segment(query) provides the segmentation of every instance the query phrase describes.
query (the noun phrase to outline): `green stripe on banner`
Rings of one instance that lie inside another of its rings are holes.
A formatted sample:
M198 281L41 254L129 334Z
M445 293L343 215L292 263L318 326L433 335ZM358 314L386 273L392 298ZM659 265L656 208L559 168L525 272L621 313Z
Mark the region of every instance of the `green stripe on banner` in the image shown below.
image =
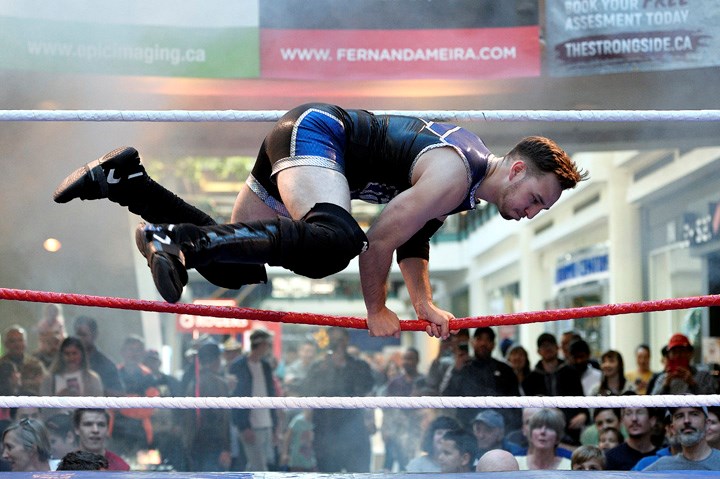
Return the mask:
M105 74L220 78L250 78L259 76L259 31L257 27L196 28L182 27L78 23L4 17L0 19L0 62L3 68Z

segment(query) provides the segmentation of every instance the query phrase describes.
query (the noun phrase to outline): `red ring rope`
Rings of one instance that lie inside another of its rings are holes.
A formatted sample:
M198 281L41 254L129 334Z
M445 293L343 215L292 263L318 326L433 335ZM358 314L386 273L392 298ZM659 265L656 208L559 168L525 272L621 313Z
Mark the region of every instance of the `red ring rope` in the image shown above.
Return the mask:
M85 295L0 288L0 299L9 300L91 306L108 308L219 317L326 326L337 326L356 329L368 329L365 318L322 315L307 313L269 311L238 307L214 306L176 303ZM450 323L451 329L470 328L489 326L514 325L582 318L694 308L699 307L720 306L720 295L701 296L582 307L453 319ZM405 331L425 331L428 322L420 320L403 320L400 328Z

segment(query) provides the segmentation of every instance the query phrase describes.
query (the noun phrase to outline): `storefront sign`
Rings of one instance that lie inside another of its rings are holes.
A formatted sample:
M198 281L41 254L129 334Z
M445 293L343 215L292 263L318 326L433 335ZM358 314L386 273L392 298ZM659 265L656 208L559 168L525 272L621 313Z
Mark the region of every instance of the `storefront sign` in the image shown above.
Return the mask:
M244 332L251 328L251 321L246 319L214 317L184 314L178 314L176 317L176 330L181 333L188 333L197 332L211 334L235 334ZM238 304L233 300L209 300L195 300L193 304L234 307Z
M555 285L557 288L573 283L581 281L589 281L598 276L606 274L609 270L609 256L607 252L601 253L594 252L596 254L580 255L568 261L561 262L556 269L555 280Z

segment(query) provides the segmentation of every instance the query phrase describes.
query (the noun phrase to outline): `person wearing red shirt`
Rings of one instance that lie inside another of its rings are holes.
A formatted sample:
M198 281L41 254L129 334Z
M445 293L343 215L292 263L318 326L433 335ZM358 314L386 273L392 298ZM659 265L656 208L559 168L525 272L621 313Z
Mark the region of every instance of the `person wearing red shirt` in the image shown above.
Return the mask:
M129 471L130 467L120 456L106 449L106 442L108 435L109 414L103 409L77 409L74 414L74 424L75 432L78 437L79 449L85 451L105 456L108 461L108 471Z

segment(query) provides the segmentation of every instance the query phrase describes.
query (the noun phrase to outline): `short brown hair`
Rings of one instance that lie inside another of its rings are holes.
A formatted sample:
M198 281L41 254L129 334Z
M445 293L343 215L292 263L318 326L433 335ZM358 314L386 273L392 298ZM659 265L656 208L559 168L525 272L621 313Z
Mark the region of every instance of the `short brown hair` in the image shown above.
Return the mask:
M80 409L76 409L73 414L73 424L75 428L79 428L82 421L82 418L85 413L95 413L102 414L109 426L110 416L106 409L98 408L82 408Z
M604 469L606 465L606 460L602 450L598 446L592 445L582 445L573 451L571 458L571 465L574 466L578 464L582 464L588 461L595 459L599 460Z
M553 173L558 177L562 190L574 188L578 182L583 181L589 178L589 173L585 170L580 169L567 153L553 141L547 138L538 136L531 136L523 139L505 156L510 157L515 157L520 156L528 160L532 165L530 173L536 175L540 173Z

